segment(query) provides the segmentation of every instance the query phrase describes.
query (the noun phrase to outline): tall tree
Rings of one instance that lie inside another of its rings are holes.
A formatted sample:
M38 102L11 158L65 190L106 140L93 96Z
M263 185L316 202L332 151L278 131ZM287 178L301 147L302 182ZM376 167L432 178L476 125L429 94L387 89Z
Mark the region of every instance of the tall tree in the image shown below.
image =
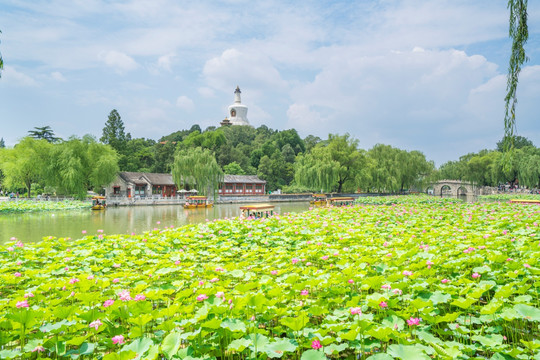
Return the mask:
M126 135L123 122L119 114L115 108L110 113L104 127L102 131L102 136L99 140L103 143L109 145L114 149L120 153L123 153L126 147L127 141L131 137L129 133Z
M332 160L330 153L325 151L320 151L315 154L301 154L296 158L294 178L297 185L316 191L323 190L321 191L328 192L333 191L337 183L340 164L336 161Z
M514 136L511 138L507 136L506 136L495 145L497 145L496 150L500 152L504 152L506 148L507 149L513 146L514 148L519 149L520 149L527 146L534 146L531 140L527 139L526 137L520 136Z
M197 147L177 151L172 166L172 173L173 179L178 187L184 186L187 184L194 185L199 192L203 194L208 194L212 193L218 189L219 183L223 181L224 174L221 168L217 163L214 156L210 150Z
M50 143L54 143L60 141L61 139L55 136L54 132L50 126L46 126L42 127L34 127L34 130L32 130L28 131L29 136L35 139L43 139L49 142Z
M0 148L5 148L5 143L3 138L0 138Z
M9 189L25 187L27 189L29 198L31 195L31 185L34 183L43 183L46 173L46 166L49 159L49 155L52 145L44 139L37 140L29 137L25 137L13 149L3 149L0 161L0 167L5 176L4 185Z
M524 46L528 39L527 12L527 0L508 0L508 8L510 12L509 25L509 35L512 39L512 48L509 63L507 82L507 93L505 99L505 116L504 120L505 132L505 137L514 140L514 134L516 125L515 118L515 110L517 102L517 87L519 74L522 66L528 59L525 52ZM508 150L513 148L513 141L506 145Z

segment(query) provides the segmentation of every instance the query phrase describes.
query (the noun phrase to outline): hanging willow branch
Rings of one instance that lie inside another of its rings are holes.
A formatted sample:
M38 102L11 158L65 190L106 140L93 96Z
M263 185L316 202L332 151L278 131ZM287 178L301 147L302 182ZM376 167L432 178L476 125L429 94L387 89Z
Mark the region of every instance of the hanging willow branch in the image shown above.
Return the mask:
M0 79L1 77L1 72L3 69L3 60L0 52ZM0 30L0 34L2 33Z
M212 154L209 150L198 147L177 152L172 167L172 173L173 179L177 186L189 184L193 186L202 194L209 195L210 192L215 191L223 180L224 176L223 172Z
M512 50L509 64L507 80L507 94L505 98L505 117L504 121L505 129L505 138L511 141L506 141L505 150L513 149L516 124L515 121L515 110L517 102L516 92L519 74L522 66L528 59L525 53L524 46L528 38L527 15L527 0L508 0L508 9L510 10L509 31L509 35L512 39Z

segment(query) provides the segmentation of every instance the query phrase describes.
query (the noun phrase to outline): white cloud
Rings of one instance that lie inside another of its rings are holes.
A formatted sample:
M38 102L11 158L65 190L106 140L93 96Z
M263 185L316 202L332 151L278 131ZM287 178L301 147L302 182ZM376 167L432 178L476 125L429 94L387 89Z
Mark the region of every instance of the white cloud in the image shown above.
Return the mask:
M207 61L204 66L203 72L207 85L210 87L224 91L230 91L231 86L242 84L242 87L259 88L284 88L287 84L281 77L279 72L268 56L257 52L241 51L235 48L231 48L224 51L219 57L215 57Z
M62 73L57 71L51 73L51 78L56 81L62 82L66 82L66 80Z
M157 67L160 69L162 69L170 72L171 70L171 66L173 58L174 60L175 55L173 54L167 54L169 55L164 55L159 57L157 63Z
M32 77L26 74L15 69L14 67L5 65L3 73L2 78L6 83L16 86L25 87L36 87L40 84Z
M193 100L192 101L189 97L182 95L183 96L179 96L176 101L176 106L186 111L191 111L193 110L195 106Z
M199 87L197 90L199 94L205 98L211 98L215 96L215 91L212 89L208 87Z
M98 58L108 66L114 69L118 72L122 73L130 71L135 70L138 66L134 59L124 53L113 50L109 51L101 52L98 57Z

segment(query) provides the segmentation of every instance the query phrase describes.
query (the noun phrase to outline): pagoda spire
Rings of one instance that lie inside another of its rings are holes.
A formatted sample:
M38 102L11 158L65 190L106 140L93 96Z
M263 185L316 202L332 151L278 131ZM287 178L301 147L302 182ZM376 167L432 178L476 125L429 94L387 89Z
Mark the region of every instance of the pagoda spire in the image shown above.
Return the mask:
M234 93L235 94L235 98L234 100L235 104L240 104L241 102L241 91L238 85L237 86Z

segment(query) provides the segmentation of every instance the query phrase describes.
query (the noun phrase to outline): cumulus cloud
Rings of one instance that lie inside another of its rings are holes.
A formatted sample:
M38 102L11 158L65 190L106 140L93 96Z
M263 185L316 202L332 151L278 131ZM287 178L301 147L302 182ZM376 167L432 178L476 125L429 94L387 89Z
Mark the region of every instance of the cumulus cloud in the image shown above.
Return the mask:
M134 59L124 53L113 50L109 51L101 52L98 57L98 58L108 66L114 69L118 72L123 73L131 71L137 69L138 65Z
M167 54L169 55L164 55L159 57L157 63L157 67L160 69L162 69L170 72L171 70L171 66L173 58L174 60L175 55L173 54Z
M51 78L56 81L63 82L67 81L66 80L62 73L57 71L51 73Z
M245 87L259 88L264 87L284 88L287 84L281 77L279 72L269 57L261 53L243 51L233 48L224 51L220 56L212 58L205 63L203 73L207 84L212 87L224 91L230 90L232 84L241 84Z
M18 86L23 87L36 87L40 84L31 76L17 70L11 66L5 66L2 77L5 82L10 85Z
M179 96L176 101L176 106L186 111L191 111L193 110L195 106L193 100L186 96L182 95L183 96Z

